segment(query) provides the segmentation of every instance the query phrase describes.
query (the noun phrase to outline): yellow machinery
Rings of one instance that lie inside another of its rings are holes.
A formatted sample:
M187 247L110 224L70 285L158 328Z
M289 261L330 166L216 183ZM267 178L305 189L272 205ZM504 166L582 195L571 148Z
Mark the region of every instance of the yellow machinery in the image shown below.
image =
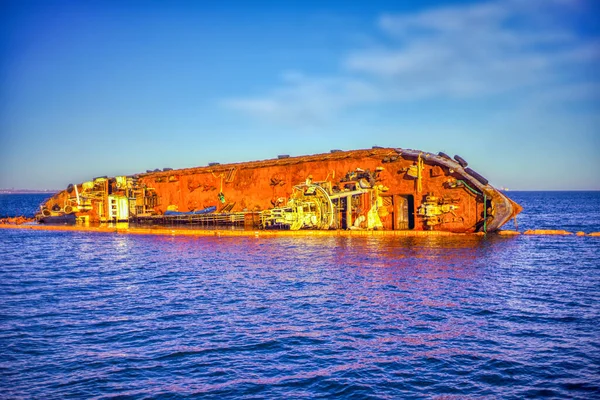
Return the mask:
M330 196L324 188L317 184L308 183L300 185L294 187L294 191L289 201L285 207L278 207L261 212L261 226L265 228L277 228L294 230L305 229L330 229L334 227L334 208Z
M453 204L446 204L449 202L445 199L439 198L430 193L425 197L425 201L421 205L417 211L417 215L423 217L427 226L431 228L433 226L449 222L454 222L460 219L458 218L455 212L459 207ZM444 218L447 214L452 214L453 218Z

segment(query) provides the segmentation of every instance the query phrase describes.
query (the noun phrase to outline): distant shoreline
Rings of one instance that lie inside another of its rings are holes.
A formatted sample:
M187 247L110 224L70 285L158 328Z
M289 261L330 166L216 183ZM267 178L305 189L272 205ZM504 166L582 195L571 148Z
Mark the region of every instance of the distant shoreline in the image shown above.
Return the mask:
M17 189L0 189L0 194L54 194L59 192L61 190L49 190Z

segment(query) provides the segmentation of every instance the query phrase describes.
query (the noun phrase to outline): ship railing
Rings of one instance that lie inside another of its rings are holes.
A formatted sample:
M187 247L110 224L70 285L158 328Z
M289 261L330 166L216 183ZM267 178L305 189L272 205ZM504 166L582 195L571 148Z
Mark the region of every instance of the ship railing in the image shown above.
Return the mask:
M260 213L256 212L237 212L233 213L219 213L201 214L179 215L164 215L136 216L132 218L132 222L143 224L168 225L186 225L210 228L210 227L227 226L249 226L254 227L258 226L260 219Z

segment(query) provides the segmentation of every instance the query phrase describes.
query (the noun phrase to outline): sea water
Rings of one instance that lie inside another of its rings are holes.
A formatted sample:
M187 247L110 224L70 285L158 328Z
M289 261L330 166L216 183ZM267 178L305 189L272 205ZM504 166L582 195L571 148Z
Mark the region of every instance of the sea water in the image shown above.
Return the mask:
M230 398L447 398L600 398L600 237L554 236L469 236L404 238L336 237L172 237L80 232L0 230L0 398ZM600 231L600 192L509 192L525 209L518 219L519 229L566 229L572 231ZM33 214L45 196L25 195L0 195L0 215Z

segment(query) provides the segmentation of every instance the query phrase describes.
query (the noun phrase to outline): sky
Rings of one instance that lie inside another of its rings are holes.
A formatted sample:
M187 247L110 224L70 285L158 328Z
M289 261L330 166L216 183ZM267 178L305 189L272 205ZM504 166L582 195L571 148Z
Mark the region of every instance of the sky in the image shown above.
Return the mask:
M600 7L592 0L418 1L291 1L287 2L199 1L56 1L0 0L0 188L58 189L99 176L127 175L157 168L178 168L275 158L278 154L303 155L380 146L410 148L461 156L493 185L518 190L600 190Z

